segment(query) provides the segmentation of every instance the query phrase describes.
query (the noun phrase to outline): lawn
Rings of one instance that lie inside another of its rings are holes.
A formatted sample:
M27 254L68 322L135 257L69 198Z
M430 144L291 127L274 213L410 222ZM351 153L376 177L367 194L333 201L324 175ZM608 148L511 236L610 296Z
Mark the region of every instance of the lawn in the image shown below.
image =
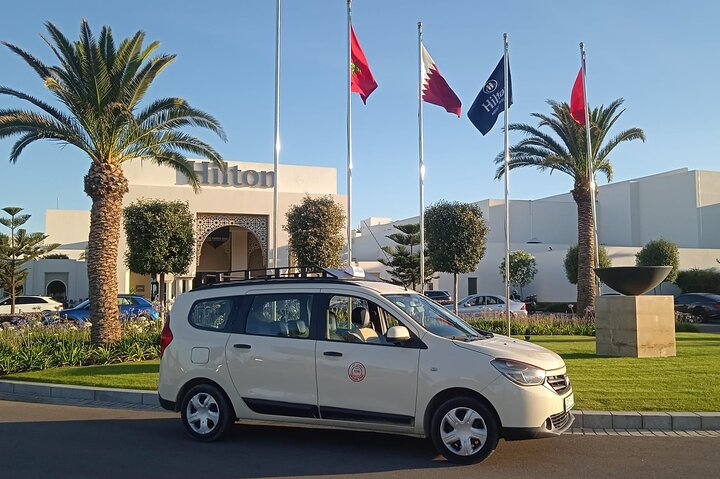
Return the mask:
M595 338L574 336L533 336L532 341L557 352L565 359L576 397L576 408L589 410L644 411L662 410L667 411L720 411L720 335L693 333L677 333L677 357L640 359L634 358L600 358L595 356ZM139 389L153 389L157 388L158 360L110 365L53 369L8 375L7 379Z
M63 384L131 389L156 390L158 383L159 360L131 362L117 364L76 367L57 368L26 372L0 377L0 379L6 379Z

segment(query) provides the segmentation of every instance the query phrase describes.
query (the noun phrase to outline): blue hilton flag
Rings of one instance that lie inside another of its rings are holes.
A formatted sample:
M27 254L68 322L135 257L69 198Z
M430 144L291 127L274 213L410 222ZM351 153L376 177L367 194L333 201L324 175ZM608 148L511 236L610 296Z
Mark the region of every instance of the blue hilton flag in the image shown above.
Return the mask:
M504 111L504 98L505 93L504 88L504 56L500 61L479 93L468 111L467 116L476 128L485 136L493 127L499 114ZM512 104L512 90L510 70L508 66L508 76L509 98L508 106Z

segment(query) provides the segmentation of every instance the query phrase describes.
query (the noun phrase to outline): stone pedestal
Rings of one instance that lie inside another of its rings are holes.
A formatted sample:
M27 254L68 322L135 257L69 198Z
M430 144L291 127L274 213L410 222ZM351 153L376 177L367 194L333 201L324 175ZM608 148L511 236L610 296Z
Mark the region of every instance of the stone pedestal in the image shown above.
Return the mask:
M595 317L596 327L596 353L600 356L633 357L671 357L676 355L674 309L673 297L662 295L648 295L646 296L597 296L596 301Z

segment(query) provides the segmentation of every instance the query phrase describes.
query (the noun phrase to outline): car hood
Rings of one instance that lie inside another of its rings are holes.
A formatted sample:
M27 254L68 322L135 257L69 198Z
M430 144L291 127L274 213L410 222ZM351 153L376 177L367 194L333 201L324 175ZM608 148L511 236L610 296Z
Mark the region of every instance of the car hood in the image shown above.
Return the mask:
M491 338L468 342L453 341L457 346L491 356L495 358L510 359L522 362L539 367L546 370L556 370L566 367L563 359L557 354L543 347L530 342L516 339L507 336L499 335L495 335Z

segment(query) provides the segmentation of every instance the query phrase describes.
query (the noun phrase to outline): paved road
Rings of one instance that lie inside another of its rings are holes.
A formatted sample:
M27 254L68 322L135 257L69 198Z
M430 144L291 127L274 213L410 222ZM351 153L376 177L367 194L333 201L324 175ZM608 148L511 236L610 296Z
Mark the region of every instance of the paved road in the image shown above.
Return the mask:
M697 324L698 329L702 332L707 333L720 333L720 325L719 321L714 323L707 323Z
M496 453L482 464L464 467L452 465L437 457L427 441L411 438L363 433L236 425L225 442L209 444L196 443L187 438L177 417L170 413L90 408L0 401L0 436L2 443L0 478L31 478L196 478L228 479L233 478L322 477L443 478L583 478L628 477L637 478L718 477L720 438L589 436L569 435L551 439L506 443L501 441Z

